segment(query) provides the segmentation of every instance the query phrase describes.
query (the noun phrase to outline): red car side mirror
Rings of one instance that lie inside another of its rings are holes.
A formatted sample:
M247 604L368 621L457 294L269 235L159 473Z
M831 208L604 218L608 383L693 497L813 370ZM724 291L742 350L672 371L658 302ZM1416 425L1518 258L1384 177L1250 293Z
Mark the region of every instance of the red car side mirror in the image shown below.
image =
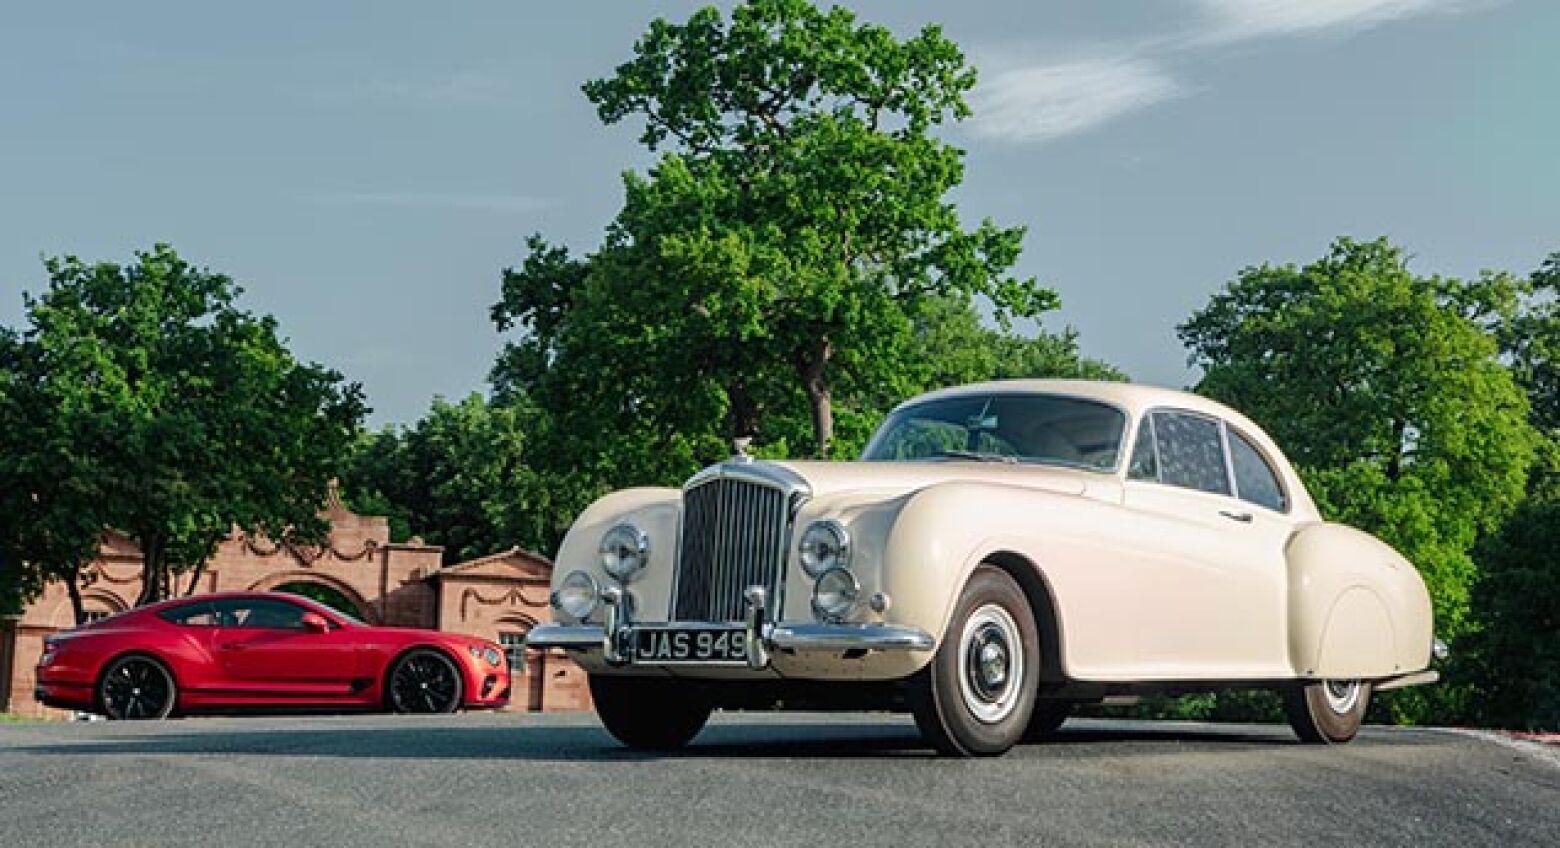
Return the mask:
M330 629L330 623L322 616L313 612L306 612L302 618L302 625L305 630L312 633L327 633Z

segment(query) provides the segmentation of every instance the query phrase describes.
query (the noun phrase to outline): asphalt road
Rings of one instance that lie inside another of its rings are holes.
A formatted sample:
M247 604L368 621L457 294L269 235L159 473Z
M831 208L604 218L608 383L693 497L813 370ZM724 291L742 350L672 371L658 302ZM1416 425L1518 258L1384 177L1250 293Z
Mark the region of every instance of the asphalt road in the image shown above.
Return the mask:
M1560 755L1536 746L1524 748L1444 731L1368 729L1351 745L1333 748L1299 746L1284 728L1075 720L1050 744L1022 747L995 761L937 759L920 746L912 724L892 716L720 715L686 752L668 757L635 755L619 749L588 715L534 716L478 714L441 717L222 718L150 723L44 723L0 725L0 846L489 846L850 846L1223 844L1232 845L1560 845Z

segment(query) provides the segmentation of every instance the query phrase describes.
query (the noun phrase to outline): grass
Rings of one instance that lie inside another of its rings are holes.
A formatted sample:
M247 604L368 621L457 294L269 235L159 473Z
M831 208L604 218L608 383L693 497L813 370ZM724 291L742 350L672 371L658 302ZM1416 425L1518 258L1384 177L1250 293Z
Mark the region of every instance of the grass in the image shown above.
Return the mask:
M20 723L34 721L32 719L12 713L6 712L0 714L0 724L13 723Z

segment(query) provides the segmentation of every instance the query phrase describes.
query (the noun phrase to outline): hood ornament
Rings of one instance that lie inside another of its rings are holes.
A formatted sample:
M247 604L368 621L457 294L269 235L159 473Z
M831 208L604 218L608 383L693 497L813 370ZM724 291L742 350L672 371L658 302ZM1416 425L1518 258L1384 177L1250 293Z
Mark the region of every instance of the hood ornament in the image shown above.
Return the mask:
M752 436L738 436L732 440L734 455L734 459L741 462L753 462L753 457L747 452L752 442Z

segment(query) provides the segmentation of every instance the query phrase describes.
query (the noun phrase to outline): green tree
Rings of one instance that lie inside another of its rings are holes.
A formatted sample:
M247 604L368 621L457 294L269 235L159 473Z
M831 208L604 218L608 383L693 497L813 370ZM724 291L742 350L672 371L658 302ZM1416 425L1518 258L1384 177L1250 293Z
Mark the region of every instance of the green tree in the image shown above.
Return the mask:
M1410 273L1401 251L1382 240L1364 243L1339 238L1325 257L1304 267L1267 265L1246 269L1178 330L1204 374L1196 389L1245 411L1268 430L1294 461L1326 516L1373 532L1402 551L1423 573L1431 594L1439 635L1450 640L1470 632L1469 593L1476 571L1471 552L1480 535L1496 530L1521 500L1533 449L1525 397L1500 359L1497 341L1489 327L1514 313L1519 284L1507 275L1487 274L1472 282ZM1397 717L1426 709L1411 692Z
M445 563L455 563L515 546L546 550L562 529L556 526L560 517L549 501L549 492L527 463L538 412L521 402L493 406L475 393L456 404L436 397L428 414L409 428L391 428L363 437L342 480L354 509L388 513L398 539L415 532L428 542L444 546Z
M14 331L0 327L0 614L16 614L53 579L66 584L78 623L83 617L80 568L96 555L103 526L99 512L101 501L89 458L72 451L70 426L33 401L47 378L42 362Z
M1473 591L1473 608L1481 629L1469 639L1467 663L1476 681L1476 718L1484 723L1537 730L1560 730L1560 366L1556 366L1560 343L1560 255L1552 254L1532 276L1521 310L1498 326L1515 377L1530 399L1530 420L1539 438L1541 454L1532 471L1526 500L1496 536L1483 543L1476 553L1481 573Z
M31 519L51 528L77 528L54 537L68 551L80 551L81 529L113 527L135 539L145 557L142 604L176 592L175 574L194 570L187 585L193 588L205 561L234 527L275 537L316 538L326 529L319 517L328 480L336 475L365 410L360 389L332 370L295 361L278 335L275 320L243 311L235 304L241 291L228 277L191 266L166 245L159 245L125 265L84 262L72 256L45 261L50 283L42 295L25 297L27 326L7 344L7 409L27 412L0 469L14 498L35 503ZM46 568L69 568L64 558Z
M519 328L525 337L508 348L494 377L501 395L525 394L556 414L556 426L572 437L599 430L612 445L581 443L581 463L603 456L605 478L664 479L723 452L729 435L755 436L761 450L825 455L861 437L863 399L911 392L926 369L906 367L920 313L931 299L988 300L998 318L1039 315L1057 305L1053 291L1008 274L1019 253L1023 231L986 222L967 230L947 195L963 178L962 152L931 135L936 126L970 114L964 98L976 79L957 47L932 26L904 41L838 7L824 12L805 0L756 0L738 5L728 18L709 7L680 25L656 19L614 75L583 87L605 123L643 120L642 143L662 155L647 175L625 175L626 202L596 253L579 259L536 238L524 263L505 276L503 301L493 311L501 329Z

